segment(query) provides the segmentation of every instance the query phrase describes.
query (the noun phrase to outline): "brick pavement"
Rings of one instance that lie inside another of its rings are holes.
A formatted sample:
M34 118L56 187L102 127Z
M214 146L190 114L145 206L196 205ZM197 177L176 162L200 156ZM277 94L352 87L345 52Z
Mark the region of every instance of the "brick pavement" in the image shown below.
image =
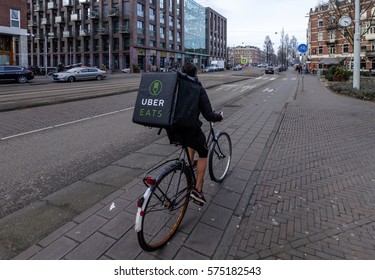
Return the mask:
M322 259L340 258L345 259L371 259L375 256L373 235L374 227L374 197L375 175L373 170L375 125L368 121L372 119L374 104L334 95L327 91L315 77L305 77L304 92L299 88L296 100L293 100L297 87L296 75L291 71L286 74L289 79L277 84L272 92L262 88L231 103L224 108L227 119L217 127L230 133L234 147L231 173L223 184L216 184L206 180L205 189L209 203L201 208L191 203L178 232L167 246L161 250L151 253L142 252L137 242L133 227L136 209L135 201L144 191L139 175L134 180L75 218L16 257L16 259L311 259L315 258ZM143 162L151 155L159 159L171 156L170 148L167 139L163 139L149 146L101 171L88 177L85 181L94 183L111 184L114 168L134 168L130 164L136 159ZM138 170L142 170L142 165L137 165Z
M241 259L375 259L375 125L372 120L375 116L375 104L333 94L319 84L317 79L306 78L305 83L305 91L298 94L297 99L289 104L275 140L256 181L253 185L248 185L253 191L240 232L237 235L230 254L230 258Z

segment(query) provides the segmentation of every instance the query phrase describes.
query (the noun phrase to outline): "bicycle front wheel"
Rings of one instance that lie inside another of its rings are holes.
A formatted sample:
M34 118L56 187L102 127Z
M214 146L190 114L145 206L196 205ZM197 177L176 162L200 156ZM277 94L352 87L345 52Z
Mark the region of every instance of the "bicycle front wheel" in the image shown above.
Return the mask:
M138 240L141 247L146 251L154 251L162 247L170 240L180 224L186 211L189 201L189 193L192 187L192 181L190 173L186 169L182 170L178 165L174 168L169 170L162 174L148 200L144 212L142 223L142 229L137 234Z
M230 136L225 132L219 132L217 138L213 140L212 146L209 152L209 174L212 181L218 182L222 182L225 178L228 172L231 161L232 153L232 146Z

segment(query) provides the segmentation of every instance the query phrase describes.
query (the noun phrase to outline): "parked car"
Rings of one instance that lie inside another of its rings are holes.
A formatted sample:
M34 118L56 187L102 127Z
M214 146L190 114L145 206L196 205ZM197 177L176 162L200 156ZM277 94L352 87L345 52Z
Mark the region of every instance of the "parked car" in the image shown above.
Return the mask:
M268 66L268 64L258 64L258 68L267 68Z
M27 82L30 80L34 79L34 75L33 71L27 68L28 67L10 65L6 65L4 66L0 66L0 80L14 80L22 84Z
M274 68L272 67L267 67L265 70L265 74L274 74Z
M107 76L107 72L94 67L76 67L63 72L53 73L51 78L55 81L63 81L72 82L80 80L101 80Z
M234 71L238 71L242 70L242 66L241 65L237 65L233 67L233 69Z
M206 67L205 72L207 73L211 72L215 72L216 71L214 66L208 66L210 67Z

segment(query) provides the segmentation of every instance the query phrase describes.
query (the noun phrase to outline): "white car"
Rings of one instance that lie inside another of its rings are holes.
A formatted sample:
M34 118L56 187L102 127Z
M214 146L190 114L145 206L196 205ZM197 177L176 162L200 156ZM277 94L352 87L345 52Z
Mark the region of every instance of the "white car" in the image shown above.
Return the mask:
M51 78L55 81L63 81L72 82L80 80L101 80L107 77L107 72L97 68L93 67L76 67L63 72L53 73Z

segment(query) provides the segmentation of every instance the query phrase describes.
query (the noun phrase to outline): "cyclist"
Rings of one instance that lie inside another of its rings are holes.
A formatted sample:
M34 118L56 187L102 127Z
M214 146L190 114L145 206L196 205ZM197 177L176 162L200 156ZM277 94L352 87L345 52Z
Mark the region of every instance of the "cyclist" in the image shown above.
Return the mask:
M199 111L194 121L195 123L195 128L188 131L179 132L183 138L183 142L187 145L191 162L194 162L194 156L196 151L199 157L197 161L196 170L196 177L197 181L195 186L190 195L195 201L202 205L206 203L203 192L203 181L206 169L207 163L208 149L206 143L206 137L201 128L202 123L199 119L200 112L206 120L212 122L223 121L223 112L217 113L213 111L211 104L206 91L198 79L197 74L197 65L188 62L182 67L182 72L187 74L188 78L191 82L199 85L200 89L199 94ZM179 92L179 94L183 94L183 92Z

